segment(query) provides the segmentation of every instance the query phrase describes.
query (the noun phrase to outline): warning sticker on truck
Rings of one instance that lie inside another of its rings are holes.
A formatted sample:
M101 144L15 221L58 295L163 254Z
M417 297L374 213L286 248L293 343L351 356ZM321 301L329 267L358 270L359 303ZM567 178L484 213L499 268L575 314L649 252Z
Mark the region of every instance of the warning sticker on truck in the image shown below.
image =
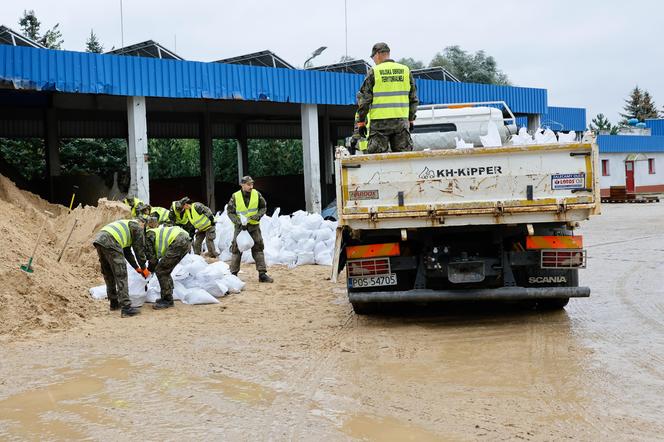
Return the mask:
M368 200L379 199L379 190L356 190L354 191L349 191L349 200Z
M551 186L552 190L580 189L585 187L585 173L581 172L582 173L568 174L556 174L552 175L551 182L552 182Z

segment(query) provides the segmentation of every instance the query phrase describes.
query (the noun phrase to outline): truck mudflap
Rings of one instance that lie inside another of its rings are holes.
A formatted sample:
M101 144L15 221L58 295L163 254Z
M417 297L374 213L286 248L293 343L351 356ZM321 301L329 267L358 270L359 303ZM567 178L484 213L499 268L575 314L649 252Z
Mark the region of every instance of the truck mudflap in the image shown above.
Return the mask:
M503 287L494 289L462 290L442 290L416 289L405 291L383 291L361 292L348 292L350 303L399 302L423 302L491 300L502 301L544 299L555 299L577 297L590 297L590 287Z

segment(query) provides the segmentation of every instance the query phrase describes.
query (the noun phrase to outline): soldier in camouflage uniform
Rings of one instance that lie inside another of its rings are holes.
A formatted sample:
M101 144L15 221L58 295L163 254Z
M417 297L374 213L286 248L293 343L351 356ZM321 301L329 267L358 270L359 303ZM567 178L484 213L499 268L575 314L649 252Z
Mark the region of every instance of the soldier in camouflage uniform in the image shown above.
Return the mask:
M141 312L137 308L132 308L128 292L128 279L125 259L140 274L146 278L150 275L149 270L143 265L146 261L144 250L144 222L141 218L132 220L119 220L105 226L96 236L93 242L98 254L102 273L106 284L107 296L110 302L110 310L116 310L121 309L121 317L133 316ZM132 254L131 248L135 253L138 263Z
M193 203L189 198L181 200L181 206L190 225L195 231L193 244L194 254L201 255L203 239L206 241L207 251L208 256L215 259L217 256L215 243L216 233L214 215L210 208L198 202ZM188 230L191 236L191 230L187 229Z
M160 285L161 293L161 298L157 300L153 307L155 309L165 309L174 306L173 297L174 284L171 275L174 268L191 249L191 241L188 233L183 229L177 226L170 227L166 226L159 226L159 221L158 217L150 217L148 221L148 229L146 233L146 254L148 262L148 269L156 274Z
M227 215L233 223L235 227L233 241L231 247L232 256L230 267L230 271L236 275L240 269L241 259L241 253L237 246L236 238L242 230L247 230L254 241L254 245L251 250L259 276L259 282L272 283L273 279L267 275L267 269L264 254L264 244L260 229L259 221L266 213L267 209L267 205L265 200L261 194L253 188L254 182L250 176L244 176L241 180L241 189L233 194L227 206ZM242 225L240 214L245 215L248 220L247 225Z
M368 153L385 153L391 148L391 152L410 151L413 145L409 132L415 119L417 107L419 103L414 79L407 66L394 62L390 57L390 50L386 43L377 43L372 49L371 57L377 66L369 71L358 93L358 121L359 135L368 137ZM367 119L371 119L371 128L367 130ZM376 72L383 73L377 81Z

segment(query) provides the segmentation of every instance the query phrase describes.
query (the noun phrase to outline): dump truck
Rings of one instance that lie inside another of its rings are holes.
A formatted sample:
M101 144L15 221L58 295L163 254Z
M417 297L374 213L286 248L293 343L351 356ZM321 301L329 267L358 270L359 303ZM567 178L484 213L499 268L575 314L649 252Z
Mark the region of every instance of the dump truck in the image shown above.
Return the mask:
M591 289L579 286L578 271L586 267L587 256L582 236L575 233L579 223L600 212L598 169L598 148L591 133L586 133L580 142L461 148L428 148L417 151L351 156L344 147L337 148L335 158L337 213L338 221L332 279L336 280L344 268L349 299L356 314L369 314L385 303L430 303L448 301L478 301L487 300L528 302L541 309L561 309L574 297L588 297ZM473 111L449 108L446 104L418 108L418 121L413 136L423 133L429 146L438 132L442 141L450 139L449 132L457 131L470 138L473 124L480 133L498 114L502 125L515 122L511 111L496 113L495 105L484 109L485 120L474 104L467 107Z

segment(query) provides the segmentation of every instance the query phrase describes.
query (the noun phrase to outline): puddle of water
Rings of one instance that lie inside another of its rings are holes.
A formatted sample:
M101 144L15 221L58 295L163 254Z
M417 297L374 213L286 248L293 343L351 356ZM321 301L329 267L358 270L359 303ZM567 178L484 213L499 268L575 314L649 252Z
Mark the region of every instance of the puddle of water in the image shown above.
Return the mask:
M230 399L239 401L253 405L259 405L266 406L271 405L277 396L276 391L258 384L223 375L216 374L206 378L209 380L204 384L208 388L221 391L223 395Z
M408 441L433 441L450 440L420 427L389 417L382 417L363 414L357 414L352 416L343 423L342 431L352 438L363 440L379 440L387 442Z
M102 424L111 424L115 421L109 417L100 406L99 400L106 395L106 381L110 379L126 380L136 368L123 358L93 359L90 365L80 369L67 367L54 370L64 376L66 380L16 394L0 401L0 422L4 423L9 433L22 439L52 439L65 440L85 438L84 425L89 423Z

